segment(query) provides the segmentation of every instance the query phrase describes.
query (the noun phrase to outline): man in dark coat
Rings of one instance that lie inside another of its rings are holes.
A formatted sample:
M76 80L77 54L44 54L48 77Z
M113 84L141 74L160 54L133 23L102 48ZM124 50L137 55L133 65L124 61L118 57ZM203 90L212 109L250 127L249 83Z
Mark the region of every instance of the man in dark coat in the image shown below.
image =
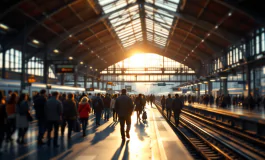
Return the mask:
M179 122L179 118L181 111L182 107L183 109L183 104L181 100L179 99L179 95L177 94L176 93L175 98L173 101L172 105L172 109L174 113L175 125L178 126Z
M96 114L96 126L99 126L100 124L100 120L102 111L104 108L104 104L100 96L100 93L98 93L96 98L95 99L94 101L93 99L93 104L94 110Z
M126 95L126 89L122 89L122 95L116 99L115 105L115 109L118 114L120 122L120 129L121 135L123 142L125 139L125 133L124 128L126 122L127 127L126 128L126 137L129 138L130 138L130 134L129 133L131 125L131 116L134 108L132 99Z
M38 121L38 131L39 129L38 136L38 145L42 145L44 144L42 140L45 132L46 130L46 119L45 112L44 108L45 110L45 105L47 100L46 95L46 89L45 91L44 89L40 91L40 95L34 100L34 106L36 113L36 117Z

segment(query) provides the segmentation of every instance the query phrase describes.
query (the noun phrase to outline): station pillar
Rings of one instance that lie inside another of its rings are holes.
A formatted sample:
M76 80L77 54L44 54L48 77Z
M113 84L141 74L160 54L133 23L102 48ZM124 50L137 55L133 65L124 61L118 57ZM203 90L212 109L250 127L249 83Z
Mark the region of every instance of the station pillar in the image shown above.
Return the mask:
M251 89L252 91L251 82L251 70L249 64L248 66L244 68L244 70L243 81L247 83L244 83L244 88L243 86L244 92L244 96L246 97L251 95Z
M77 83L78 77L77 73L74 73L74 87L77 87Z
M49 70L48 55L48 50L47 48L44 54L43 62L44 66L43 73L43 83L47 84L48 82L49 74Z
M97 81L97 88L100 89L100 83L101 82Z
M208 94L211 95L212 93L212 82L210 82L212 81L208 82Z
M199 104L200 94L200 84L197 84L198 91L197 92L197 99L196 99Z
M94 88L94 79L95 78L91 77L91 83L92 81L91 88Z
M223 86L222 91L224 93L221 93L225 95L223 96L227 96L228 94L228 90L227 85L228 87L227 83L227 79L223 79L221 83L222 83L222 88Z
M60 78L61 82L61 85L64 85L65 79L65 74L63 73L61 73L61 80Z
M87 86L87 77L88 76L84 75L84 87L86 90Z
M5 65L6 61L6 57L5 54L6 56L6 51L4 45L2 48L2 57L3 55L2 60L2 73L1 78L4 79L6 78L6 70Z

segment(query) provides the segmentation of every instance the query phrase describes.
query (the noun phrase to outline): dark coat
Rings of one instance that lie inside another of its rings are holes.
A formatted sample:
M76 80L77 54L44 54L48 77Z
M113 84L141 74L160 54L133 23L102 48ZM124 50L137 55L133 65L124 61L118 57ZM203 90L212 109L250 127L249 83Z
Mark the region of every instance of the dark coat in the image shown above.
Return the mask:
M44 96L38 96L34 101L34 106L36 113L36 118L39 120L44 120L46 119L45 114L45 110L44 110L47 100Z
M76 101L74 100L66 100L63 104L63 115L65 119L71 119L75 120L77 118L78 114L77 110Z
M136 97L135 102L134 102L136 107L135 108L136 111L142 111L143 109L143 101L141 97Z
M183 107L183 103L182 102L179 98L175 98L173 101L172 105L172 109L174 112L175 113L180 113Z
M97 112L101 112L104 108L104 104L101 98L100 97L96 97L92 102L93 102L93 107L96 113ZM98 105L95 104L98 103Z
M105 108L110 108L111 98L108 96L107 96L103 99L104 105Z
M172 109L172 107L173 99L171 98L167 98L166 101L166 108L168 109Z
M5 105L4 104L0 104L0 127L2 127L6 124L7 120L7 114L5 109Z
M121 117L131 116L134 108L132 100L126 95L122 95L116 99L115 106L115 110L118 114L120 118Z

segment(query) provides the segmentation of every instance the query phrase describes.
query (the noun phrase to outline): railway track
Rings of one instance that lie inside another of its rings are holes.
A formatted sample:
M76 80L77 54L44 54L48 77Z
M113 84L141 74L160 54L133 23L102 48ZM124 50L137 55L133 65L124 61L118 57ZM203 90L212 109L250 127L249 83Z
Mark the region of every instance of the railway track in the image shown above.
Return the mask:
M174 129L178 135L180 135L184 143L191 154L196 159L265 159L264 143L260 140L245 134L237 132L231 129L224 126L214 124L200 117L191 114L184 111L181 115L179 128L175 126L173 117L168 121ZM161 108L157 102L157 108L162 114L165 118L165 110L163 113Z

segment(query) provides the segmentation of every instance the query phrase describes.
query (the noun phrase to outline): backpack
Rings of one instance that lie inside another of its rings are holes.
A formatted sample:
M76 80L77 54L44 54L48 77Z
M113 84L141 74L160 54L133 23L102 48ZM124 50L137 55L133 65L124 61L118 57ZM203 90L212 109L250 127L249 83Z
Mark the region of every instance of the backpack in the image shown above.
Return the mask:
M99 99L96 99L93 105L94 108L99 108L100 103L99 105Z

